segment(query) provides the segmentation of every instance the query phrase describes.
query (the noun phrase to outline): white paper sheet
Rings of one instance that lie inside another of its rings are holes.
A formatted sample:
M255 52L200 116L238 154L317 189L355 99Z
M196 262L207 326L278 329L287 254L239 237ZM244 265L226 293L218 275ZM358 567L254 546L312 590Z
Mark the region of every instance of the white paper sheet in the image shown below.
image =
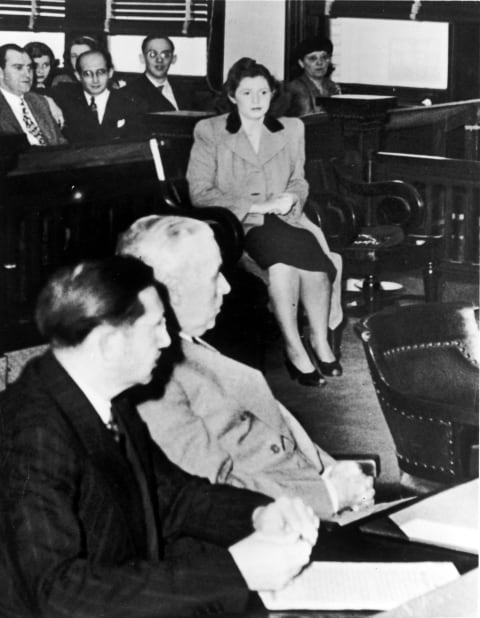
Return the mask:
M275 592L261 592L260 596L266 608L270 610L286 610L290 609L317 610L384 610L391 609L410 599L428 592L457 578L459 574L452 562L389 563L375 562L360 563L344 562L313 562L285 589Z
M344 526L355 521L361 520L375 513L379 513L383 511L414 499L413 497L407 497L395 501L379 503L367 508L356 511L351 511L347 510L339 514L332 517L329 521L335 522L340 526Z
M418 502L388 516L407 536L412 541L422 542L452 549L478 554L479 543L478 536L478 523L479 480L475 479L441 492Z

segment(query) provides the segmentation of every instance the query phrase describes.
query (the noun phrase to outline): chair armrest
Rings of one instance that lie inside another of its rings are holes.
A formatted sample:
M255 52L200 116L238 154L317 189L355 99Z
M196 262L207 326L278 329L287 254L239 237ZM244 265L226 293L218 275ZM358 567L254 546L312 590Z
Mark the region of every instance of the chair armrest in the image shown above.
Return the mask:
M313 222L322 227L331 249L333 250L340 249L351 244L358 235L360 228L353 202L347 198L339 194L328 191L322 191L321 193L315 192L310 194L305 206L305 213Z
M413 185L401 180L394 180L370 182L363 182L348 176L334 163L333 165L338 184L344 190L352 194L364 197L380 197L389 198L378 202L376 206L376 217L378 224L394 224L399 225L406 231L412 230L420 226L424 218L424 201L417 189Z
M329 453L336 461L353 461L358 463L362 470L367 476L372 476L375 480L379 476L381 471L380 462L380 456L377 454L362 454L336 453Z
M230 211L223 207L213 206L207 207L192 207L187 210L188 216L206 221L212 227L216 240L219 245L225 265L231 265L237 262L243 254L244 246L244 233L242 225L238 218Z
M226 265L231 265L237 262L243 253L244 245L244 234L242 224L234 214L226 208L218 206L198 207L193 206L188 195L188 189L185 178L176 180L160 182L160 192L162 200L162 204L159 209L159 214L165 214L165 209L170 214L198 219L206 222L211 226L221 251L223 260Z

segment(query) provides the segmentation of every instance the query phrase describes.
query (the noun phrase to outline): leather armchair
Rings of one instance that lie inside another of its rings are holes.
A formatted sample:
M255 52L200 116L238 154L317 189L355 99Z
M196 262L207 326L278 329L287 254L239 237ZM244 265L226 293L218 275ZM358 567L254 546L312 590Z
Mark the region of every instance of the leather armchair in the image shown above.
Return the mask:
M464 481L478 475L478 403L479 399L478 372L479 348L478 309L461 303L425 303L388 308L358 322L356 328L361 338L378 399L395 444L400 471L410 479L427 481L427 489L431 489L428 483L452 484ZM417 492L422 490L422 481L413 483Z

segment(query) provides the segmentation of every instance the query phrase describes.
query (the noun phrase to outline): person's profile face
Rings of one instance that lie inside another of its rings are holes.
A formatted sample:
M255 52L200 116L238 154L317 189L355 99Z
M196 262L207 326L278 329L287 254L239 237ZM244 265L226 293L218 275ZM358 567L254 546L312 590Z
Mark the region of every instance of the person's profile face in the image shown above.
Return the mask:
M186 241L185 251L189 251L189 257L182 272L181 279L178 283L180 293L175 301L175 293L171 297L172 305L182 330L190 336L201 336L208 330L214 327L216 319L222 307L224 295L229 294L230 286L221 272L222 260L218 246L212 235L205 233L198 233Z
M166 78L171 65L176 62L176 55L174 54L168 41L161 38L149 40L143 53L142 58L145 64L147 74L157 79L164 79Z
M119 350L118 369L122 376L127 388L139 384L146 384L150 382L153 371L161 355L161 350L169 346L171 342L167 329L163 305L154 286L141 291L138 296L145 310L143 314L132 324L121 327L123 344Z
M268 111L273 94L267 80L262 76L246 77L241 80L233 96L228 97L235 104L241 117L253 120L263 118Z
M326 51L322 50L323 51L314 51L304 56L302 60L298 60L299 65L304 71L307 76L313 79L320 79L325 77L331 62L331 56Z
M8 91L20 97L30 91L33 79L33 72L32 61L30 57L27 53L9 49L6 53L5 63L5 67L0 69L0 85Z
M44 84L50 73L51 69L51 61L49 55L43 55L38 57L33 58L34 65L35 69L36 83L41 86Z
M83 89L89 94L93 96L97 96L104 92L108 86L108 82L113 74L113 70L107 68L107 63L103 55L97 52L93 52L83 56L80 60L80 64L77 76L82 85Z

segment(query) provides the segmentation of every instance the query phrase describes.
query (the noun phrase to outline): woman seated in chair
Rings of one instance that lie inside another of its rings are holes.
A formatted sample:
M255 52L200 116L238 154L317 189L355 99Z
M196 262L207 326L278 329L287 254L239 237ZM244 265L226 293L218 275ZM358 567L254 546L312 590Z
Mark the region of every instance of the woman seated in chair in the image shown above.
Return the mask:
M331 316L332 284L341 267L341 259L332 256L322 231L304 215L303 209L308 193L308 185L304 177L304 125L296 118L275 119L269 110L277 85L268 69L250 58L242 58L231 67L224 88L233 108L231 113L197 122L187 174L191 199L195 206L219 205L228 208L242 221L246 234L245 248L247 253L260 268L267 271L270 302L285 341L285 362L291 377L303 385L316 386L326 383L322 375L337 376L342 375L342 368L332 351L327 338L328 327L335 328L341 320L341 310L337 311L337 317ZM320 373L311 360L302 342L298 327L297 315L299 302L303 305L310 327L310 341Z

